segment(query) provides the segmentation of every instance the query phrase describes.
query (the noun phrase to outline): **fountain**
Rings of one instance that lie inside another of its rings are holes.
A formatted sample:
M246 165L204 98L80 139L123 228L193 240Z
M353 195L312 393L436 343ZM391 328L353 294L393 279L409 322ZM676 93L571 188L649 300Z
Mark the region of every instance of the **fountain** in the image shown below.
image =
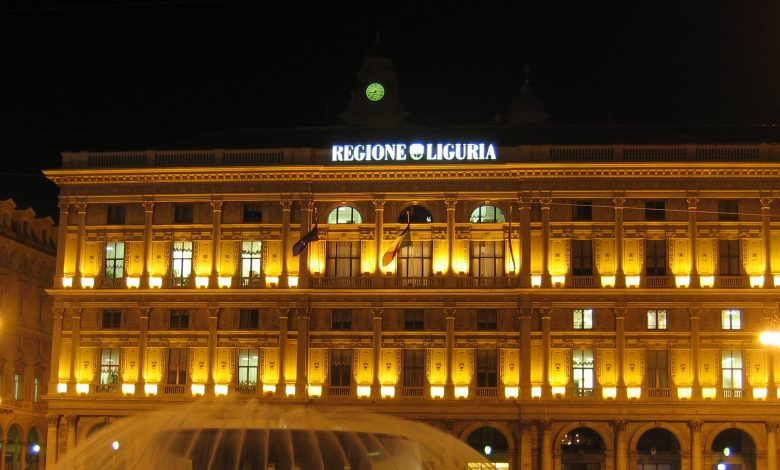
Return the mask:
M422 423L402 420L390 416L336 408L318 412L311 407L274 405L258 401L238 402L226 400L204 400L188 404L168 407L163 410L121 419L98 431L79 444L75 451L63 458L55 469L126 469L213 470L360 470L365 469L386 470L494 468L485 459L467 445L450 435Z

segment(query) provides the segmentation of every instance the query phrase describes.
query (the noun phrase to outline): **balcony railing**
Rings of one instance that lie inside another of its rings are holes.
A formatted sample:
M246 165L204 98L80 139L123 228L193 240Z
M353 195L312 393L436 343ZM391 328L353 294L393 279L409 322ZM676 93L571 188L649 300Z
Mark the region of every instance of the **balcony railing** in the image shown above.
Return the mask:
M311 280L311 286L319 288L366 288L371 287L371 278L355 277L313 277Z
M95 393L98 394L112 394L116 393L117 388L117 384L97 384L95 387Z
M574 388L574 396L579 397L592 397L594 393L594 389L592 388L582 388L576 387L578 388Z
M351 394L351 386L330 386L328 389L329 396L334 397L349 397Z
M182 395L184 394L186 389L186 385L164 385L164 390L163 390L165 395Z
M440 277L385 277L383 282L385 288L440 288L444 286L444 279Z
M668 388L651 388L647 390L647 394L649 398L671 398L671 390Z
M234 385L233 390L235 394L246 396L252 396L256 394L257 390L257 385Z
M583 288L584 287L596 287L595 276L572 276L570 279L570 286L573 287Z
M99 278L99 287L102 288L114 288L112 289L122 288L124 283L124 277L112 278L107 277Z
M666 276L647 276L645 279L646 287L651 288L665 288L669 286L669 278Z
M404 386L401 390L402 397L411 398L419 398L423 397L425 393L425 387L420 387Z
M239 286L243 288L257 288L264 287L264 277L252 276L254 277L241 277L240 279Z
M742 389L730 388L732 389L722 389L722 396L725 398L744 398L744 390Z
M513 288L519 286L519 278L515 277L458 277L456 285L460 288Z
M188 288L192 286L192 277L170 277L170 288Z
M743 276L718 276L718 286L722 288L739 288L744 287L744 283L745 279Z
M498 396L498 387L477 387L476 389L475 396L478 398L494 398Z

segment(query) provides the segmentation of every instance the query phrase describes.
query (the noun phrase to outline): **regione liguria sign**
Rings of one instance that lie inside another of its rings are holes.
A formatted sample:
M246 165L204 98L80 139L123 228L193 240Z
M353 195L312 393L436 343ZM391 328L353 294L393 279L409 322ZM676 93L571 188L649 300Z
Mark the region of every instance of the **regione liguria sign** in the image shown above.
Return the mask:
M412 143L378 143L356 144L338 144L332 146L331 162L389 163L398 162L426 162L495 161L497 157L497 148L494 143L476 142L465 143L457 142L416 142Z

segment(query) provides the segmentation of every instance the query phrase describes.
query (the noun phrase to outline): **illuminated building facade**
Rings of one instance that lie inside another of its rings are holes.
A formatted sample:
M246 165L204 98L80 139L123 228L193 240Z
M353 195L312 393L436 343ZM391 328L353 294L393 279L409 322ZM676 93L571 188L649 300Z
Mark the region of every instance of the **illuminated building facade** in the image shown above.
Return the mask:
M777 469L780 363L775 350L758 343L759 332L776 326L780 277L779 145L761 144L522 144L522 132L499 127L473 130L496 148L495 161L332 161L338 129L312 137L310 129L270 147L203 145L198 149L63 154L63 168L45 172L62 190L53 309L54 323L49 408L49 462L73 448L97 428L123 416L191 400L249 398L318 407L347 406L424 421L447 430L511 469L710 469L721 463L752 469ZM412 142L406 130L350 130L350 143ZM316 226L317 237L296 257L291 247ZM430 130L434 143L465 141L442 139L443 131ZM297 138L320 141L311 145L293 145ZM385 265L382 260L397 245L398 253ZM411 240L401 240L408 219Z
M45 406L43 402L49 376L51 337L51 300L44 290L53 286L55 254L53 221L48 217L37 217L32 209L18 209L13 199L0 200L0 468L9 470L23 468L37 469L42 467L41 451L45 445L47 427Z

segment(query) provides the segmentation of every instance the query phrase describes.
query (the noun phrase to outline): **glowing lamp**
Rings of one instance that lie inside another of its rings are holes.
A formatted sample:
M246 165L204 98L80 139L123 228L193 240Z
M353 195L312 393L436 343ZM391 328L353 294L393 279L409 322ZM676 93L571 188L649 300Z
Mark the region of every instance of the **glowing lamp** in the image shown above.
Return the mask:
M394 398L395 394L395 386L389 385L383 385L380 389L380 393L383 398Z
M125 279L126 283L126 287L128 288L132 288L136 289L140 287L140 277L128 277Z
M714 387L705 387L707 388L702 388L702 398L710 400L716 397L716 388Z
M84 395L89 393L89 384L87 383L77 383L76 386L76 392L79 394Z
M120 445L119 441L115 440L114 440L111 445L112 449L115 451L119 450L120 446Z
M156 396L158 393L158 384L148 384L148 383L144 385L144 391L147 397L148 396Z
M268 285L272 287L277 287L279 282L279 277L277 276L266 276L266 285Z
M294 288L298 286L299 282L299 277L297 276L288 276L288 283L289 287Z
M780 388L779 386L776 390L777 398L780 398Z
M442 386L431 386L430 390L431 396L433 399L439 398L439 399L444 397L444 387Z
M681 399L686 400L691 399L692 395L692 388L690 387L678 387L678 398Z
M558 287L562 287L565 283L566 279L565 275L557 275L555 276L551 276L551 282L553 286Z
M709 276L700 276L700 283L701 287L710 288L714 287L715 277L711 275Z
M195 284L196 288L208 288L209 282L209 277L207 276L196 276L195 279Z
M205 384L192 384L191 387L191 392L193 396L201 396L205 394Z
M149 279L149 287L152 288L158 288L156 289L162 288L163 281L162 277L154 276L150 276Z
M31 452L37 454L40 452L41 448L39 444L33 444L30 448Z
M531 394L532 398L541 398L542 394L542 388L539 386L535 386L531 388Z
M775 287L780 287L780 275L774 275L773 278L773 282Z
M676 287L681 288L688 288L690 284L690 276L688 275L682 275L680 276L675 276L675 281Z
M531 278L531 286L537 288L541 287L542 283L542 276L540 275L532 275Z
M766 400L768 393L767 388L763 387L759 388L754 388L753 391L753 398L756 400Z
M754 276L750 276L749 281L750 279L750 287L753 288L759 288L763 287L764 283L764 276L762 275L756 275Z
M515 399L519 398L519 387L515 386L506 386L505 389L505 397L508 399Z
M469 393L469 389L468 386L456 386L454 389L454 394L455 398L463 399L468 398Z
M780 331L765 331L760 334L759 340L763 345L776 347L780 346Z
M68 276L63 276L62 280L61 280L63 288L72 288L73 284L73 278Z
M627 397L630 399L639 399L641 396L641 387L630 387L628 388L627 389Z
M68 389L68 385L69 384L60 382L60 383L57 384L57 393L59 394L63 394L67 393Z
M214 387L214 391L216 396L227 396L229 388L227 384L216 384Z
M322 386L320 385L309 385L307 392L310 397L321 397L322 395Z
M286 384L285 389L285 393L287 397L294 397L296 392L295 384Z
M90 289L94 288L94 277L82 277L80 283L81 283L81 287L86 289Z
M371 392L371 387L368 385L358 385L356 389L357 396L361 398L366 398L370 396Z
M218 277L218 284L219 288L230 288L232 284L232 277L228 276L222 276Z
M121 388L122 394L127 395L133 395L135 392L135 384L133 383L122 383Z
M602 395L604 399L615 399L617 395L617 391L616 387L606 387L602 388Z
M603 275L605 276L601 276L601 283L602 287L608 287L613 288L615 285L616 281L616 277L613 275Z
M557 397L561 397L565 395L566 391L565 386L554 386L556 387L552 387L552 394Z
M263 384L263 385L262 389L264 394L274 394L276 391L276 385L272 384Z
M638 275L634 275L630 276L626 276L625 279L626 287L631 288L635 288L639 287L640 283L640 276Z

